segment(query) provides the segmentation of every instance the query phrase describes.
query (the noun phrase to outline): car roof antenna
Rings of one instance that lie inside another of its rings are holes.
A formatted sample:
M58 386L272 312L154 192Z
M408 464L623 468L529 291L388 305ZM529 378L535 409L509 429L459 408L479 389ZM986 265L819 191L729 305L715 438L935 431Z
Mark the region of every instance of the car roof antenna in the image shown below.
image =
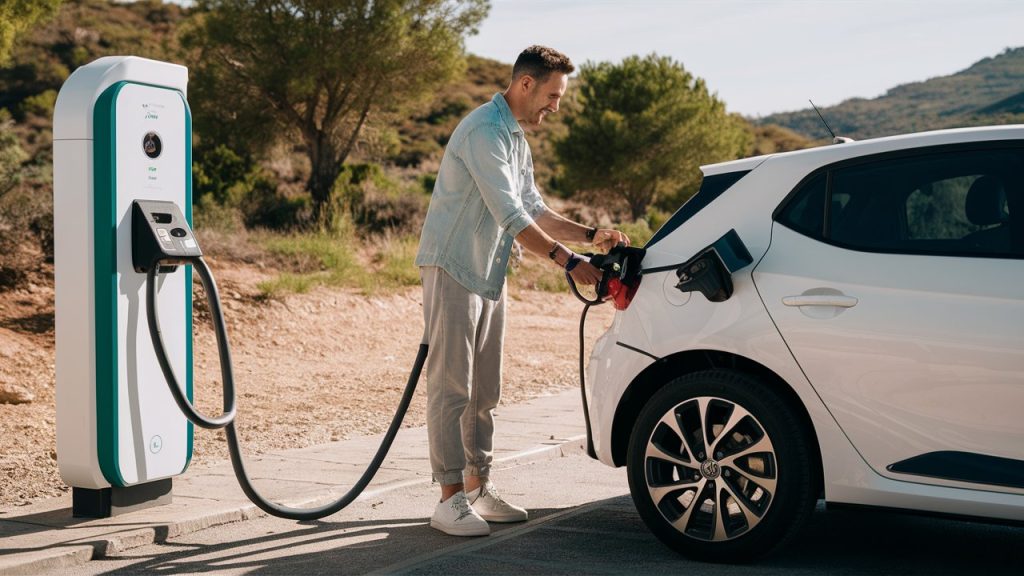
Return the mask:
M836 135L827 122L824 118L820 111L811 99L807 99L829 132L833 139L833 144L837 144L849 142L853 142L853 139L845 137L837 137Z

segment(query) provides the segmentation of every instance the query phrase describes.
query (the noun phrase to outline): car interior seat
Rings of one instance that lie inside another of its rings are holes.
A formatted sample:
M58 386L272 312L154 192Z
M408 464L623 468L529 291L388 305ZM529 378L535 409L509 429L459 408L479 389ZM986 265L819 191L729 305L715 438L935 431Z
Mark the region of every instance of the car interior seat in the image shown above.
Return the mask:
M1010 231L1005 190L1001 181L997 177L985 175L978 178L973 182L967 193L965 203L965 213L968 219L974 226L987 227L969 234L962 239L973 249L991 253L1004 253L1010 251Z

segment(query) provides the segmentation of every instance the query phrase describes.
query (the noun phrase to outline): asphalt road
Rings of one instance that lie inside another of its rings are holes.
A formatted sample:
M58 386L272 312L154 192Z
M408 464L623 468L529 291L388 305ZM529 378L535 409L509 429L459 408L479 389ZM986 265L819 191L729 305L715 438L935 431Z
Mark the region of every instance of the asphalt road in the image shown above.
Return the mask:
M787 549L753 565L739 566L702 564L686 560L664 547L644 527L630 501L624 470L613 470L580 455L497 471L493 476L507 499L528 505L532 519L524 524L496 525L490 537L469 539L446 536L426 526L439 491L426 483L394 491L370 501L359 501L337 515L320 522L299 523L269 518L216 527L157 545L130 550L119 556L95 561L74 570L74 574L185 573L252 574L641 574L683 573L708 575L845 574L943 575L947 574L1024 575L1024 528L970 523L874 511L818 509L807 531Z

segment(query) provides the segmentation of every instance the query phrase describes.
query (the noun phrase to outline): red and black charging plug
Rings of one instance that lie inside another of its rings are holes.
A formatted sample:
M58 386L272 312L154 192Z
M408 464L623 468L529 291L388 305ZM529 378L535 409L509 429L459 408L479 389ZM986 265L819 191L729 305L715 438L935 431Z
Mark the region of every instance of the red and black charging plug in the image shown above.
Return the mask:
M621 243L611 249L607 254L597 254L591 257L591 263L603 271L602 278L596 289L598 298L611 302L617 310L624 310L628 307L639 287L642 277L642 272L641 264L646 253L645 249L626 246Z
M630 247L619 243L606 254L584 254L589 258L590 263L602 271L602 277L596 287L596 298L592 300L588 299L581 295L570 275L566 274L571 290L583 302L592 305L611 302L617 310L626 310L640 285L642 274L641 264L646 252L643 248Z

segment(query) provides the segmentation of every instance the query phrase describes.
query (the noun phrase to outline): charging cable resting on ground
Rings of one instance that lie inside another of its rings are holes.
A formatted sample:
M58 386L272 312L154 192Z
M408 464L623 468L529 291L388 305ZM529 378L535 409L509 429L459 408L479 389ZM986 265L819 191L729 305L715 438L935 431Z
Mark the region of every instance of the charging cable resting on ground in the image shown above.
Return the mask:
M288 507L269 501L256 490L246 470L235 426L236 414L236 396L229 342L216 283L180 210L173 202L136 201L133 210L133 260L136 271L147 273L146 296L148 327L158 362L175 401L186 418L199 427L225 430L233 470L245 495L260 509L273 516L295 520L311 520L323 518L341 510L355 500L371 481L383 462L397 434L409 406L427 356L428 345L421 344L399 405L381 443L372 460L356 483L344 494L334 501L317 507L301 508ZM215 332L223 384L223 413L213 419L199 412L185 394L170 363L161 333L157 305L157 276L162 273L173 272L178 265L192 265L204 287Z

